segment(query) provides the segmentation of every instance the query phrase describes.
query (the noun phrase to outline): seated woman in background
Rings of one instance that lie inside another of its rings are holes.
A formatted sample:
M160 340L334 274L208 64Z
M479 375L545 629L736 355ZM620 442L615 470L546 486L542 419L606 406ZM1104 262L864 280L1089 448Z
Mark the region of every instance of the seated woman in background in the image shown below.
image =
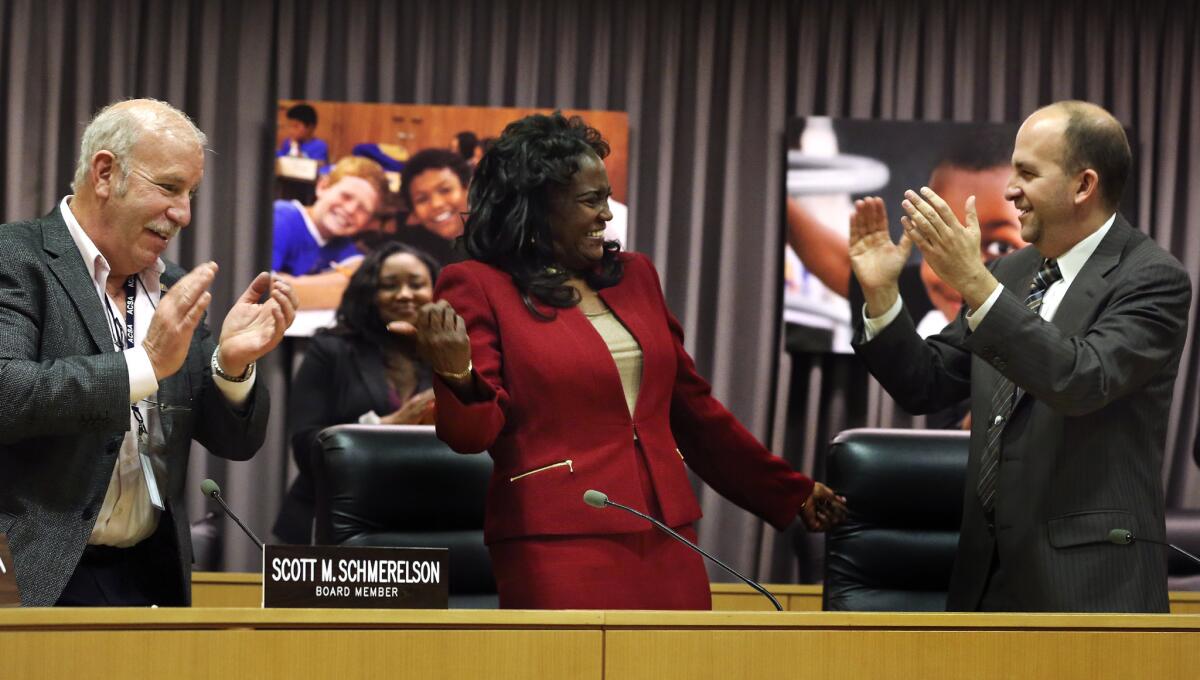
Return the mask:
M288 417L290 439L299 474L289 490L274 527L274 534L288 543L308 544L311 539L315 493L311 459L317 447L316 435L326 427L344 423L433 424L433 397L428 366L415 354L413 340L386 332L386 325L393 321L415 321L418 309L431 300L439 266L428 254L400 243L386 242L366 257L351 278L337 310L337 325L313 336L292 385Z
M634 516L584 505L583 493L592 488L663 521L694 541L701 512L689 478L689 469L729 499L783 530L799 515L809 530L823 530L844 518L845 500L770 453L716 400L684 348L682 329L665 304L657 274L649 259L604 240L611 191L603 160L610 149L597 130L559 114L530 116L512 123L480 161L472 181L464 244L471 260L447 266L437 286L438 302L425 306L416 322L394 322L388 329L413 337L435 373L437 435L459 453L490 452L495 464L488 493L485 529L502 608L710 609L710 585L701 557Z

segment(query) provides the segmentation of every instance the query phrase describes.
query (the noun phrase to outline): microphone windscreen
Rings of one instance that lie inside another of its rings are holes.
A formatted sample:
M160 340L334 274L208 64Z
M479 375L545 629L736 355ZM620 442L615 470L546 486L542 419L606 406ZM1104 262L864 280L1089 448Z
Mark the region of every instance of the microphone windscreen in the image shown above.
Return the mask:
M1130 544L1133 540L1132 534L1127 530L1118 528L1114 528L1108 534L1108 538L1109 542L1120 545Z
M214 480L210 479L206 479L201 482L200 489L205 496L210 497L216 494L220 494L220 488Z
M596 508L603 508L608 500L607 495L596 490L587 490L583 495L584 502L589 505Z

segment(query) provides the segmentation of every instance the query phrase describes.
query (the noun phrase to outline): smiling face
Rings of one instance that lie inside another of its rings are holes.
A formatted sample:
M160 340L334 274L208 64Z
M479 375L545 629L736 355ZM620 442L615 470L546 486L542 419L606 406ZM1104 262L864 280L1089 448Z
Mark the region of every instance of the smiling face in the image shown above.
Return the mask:
M398 252L387 257L381 265L376 292L375 301L380 317L385 324L394 321L404 321L415 323L418 311L422 305L432 301L433 293L432 275L428 268L420 259L409 253Z
M547 200L547 217L550 226L556 258L564 268L576 272L585 270L601 260L604 254L604 234L606 223L613 218L608 201L612 193L604 164L594 153L587 153L578 157L579 168L567 186L550 188Z
M191 222L191 199L203 178L204 152L194 135L180 127L169 126L144 131L129 156L109 166L110 172L101 172L94 191L103 199L101 215L105 228L95 242L112 267L112 276L125 277L151 267L166 249L171 239Z
M1021 234L1024 239L1035 246L1046 256L1053 257L1058 255L1054 246L1047 242L1048 237L1053 242L1055 232L1063 229L1071 223L1074 206L1072 196L1076 177L1062 166L1066 153L1065 131L1067 118L1052 110L1042 110L1028 118L1018 131L1012 158L1012 174L1007 187L1006 196L1020 212Z
M309 209L309 214L323 238L346 237L354 236L364 229L374 214L380 197L372 183L360 177L347 175L330 186L323 187L319 185L317 189L317 200Z
M463 223L460 215L467 210L468 193L457 173L452 168L442 167L428 169L412 178L408 193L411 201L413 214L424 228L447 240L455 238L463 232Z

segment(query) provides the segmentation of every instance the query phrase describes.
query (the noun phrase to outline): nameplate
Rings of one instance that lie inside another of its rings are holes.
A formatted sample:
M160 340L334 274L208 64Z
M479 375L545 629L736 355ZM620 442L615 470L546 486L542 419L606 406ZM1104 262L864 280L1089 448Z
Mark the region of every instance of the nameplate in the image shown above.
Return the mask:
M285 156L276 158L276 176L286 179L307 182L315 182L318 176L319 168L319 162L313 159L298 157Z
M390 609L446 609L448 605L448 550L444 548L416 548L267 545L263 553L263 608L367 608Z
M21 602L15 575L15 566L8 543L7 535L0 532L0 607L19 607Z

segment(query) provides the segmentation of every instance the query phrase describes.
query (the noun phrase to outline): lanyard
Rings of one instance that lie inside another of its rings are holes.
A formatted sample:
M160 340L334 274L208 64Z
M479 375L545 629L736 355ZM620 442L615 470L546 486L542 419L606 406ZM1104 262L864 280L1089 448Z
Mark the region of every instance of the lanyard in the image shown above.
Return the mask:
M134 349L135 330L134 332L134 315L136 295L137 277L134 275L127 278L124 286L124 290L126 298L125 315L125 349Z
M126 279L123 288L125 295L125 322L123 330L119 319L114 314L106 291L104 297L106 308L112 321L114 349L118 351L132 350L135 345L135 333L134 318L137 289L140 279L134 274ZM148 449L148 434L144 419L138 405L135 403L130 405L131 413L137 424L137 442L140 461L149 501L153 507L161 511L166 507L156 477ZM154 306L143 283L142 285L148 300ZM124 344L120 341L124 336Z
M107 292L105 296L105 304L110 316L113 326L113 337L114 347L117 351L132 350L135 345L135 331L134 320L135 304L139 280L136 275L131 275L126 280L123 287L125 295L125 322L123 330L119 320L115 315L109 302ZM137 404L130 404L131 411L137 423L139 437L144 437L147 433L143 417ZM124 344L120 341L124 336Z

